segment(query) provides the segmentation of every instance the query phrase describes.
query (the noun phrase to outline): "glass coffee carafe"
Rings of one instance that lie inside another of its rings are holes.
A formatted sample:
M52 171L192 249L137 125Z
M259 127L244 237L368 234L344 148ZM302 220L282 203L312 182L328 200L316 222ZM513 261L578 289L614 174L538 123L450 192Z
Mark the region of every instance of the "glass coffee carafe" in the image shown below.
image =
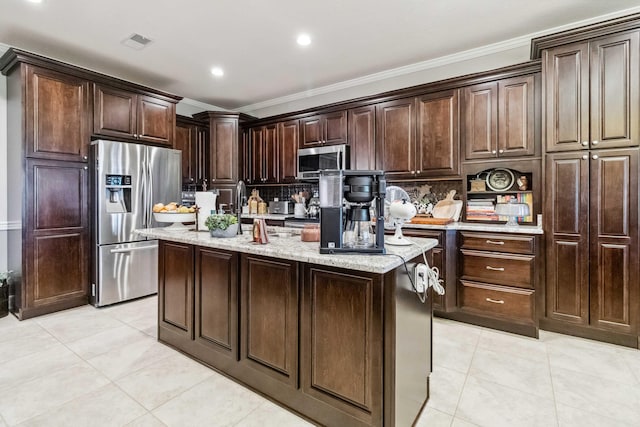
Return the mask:
M347 213L347 218L344 229L343 236L343 246L349 248L369 248L374 246L375 240L375 234L374 234L370 216L369 206L350 206Z

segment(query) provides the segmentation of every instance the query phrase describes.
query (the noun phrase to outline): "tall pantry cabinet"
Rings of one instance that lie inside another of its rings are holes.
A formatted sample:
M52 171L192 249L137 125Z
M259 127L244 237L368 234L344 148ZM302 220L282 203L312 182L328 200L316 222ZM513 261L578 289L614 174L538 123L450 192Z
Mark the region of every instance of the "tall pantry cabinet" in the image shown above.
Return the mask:
M541 40L544 88L544 133L546 186L545 191L546 277L546 311L540 326L546 329L633 346L638 346L640 293L638 217L638 147L640 139L640 32L636 29L608 35L600 27L583 33L599 35L585 40L561 39L556 47L548 40Z

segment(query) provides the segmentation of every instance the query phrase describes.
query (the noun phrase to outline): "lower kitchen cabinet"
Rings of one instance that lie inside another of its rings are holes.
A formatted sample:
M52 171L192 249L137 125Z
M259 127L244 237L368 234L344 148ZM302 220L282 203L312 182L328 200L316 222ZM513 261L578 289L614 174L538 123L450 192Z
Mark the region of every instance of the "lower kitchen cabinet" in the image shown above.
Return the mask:
M159 282L158 291L158 313L159 335L166 331L182 340L192 340L194 327L193 310L194 289L193 285L194 271L194 255L193 246L186 244L172 242L160 241L159 246L158 278Z
M241 258L241 333L241 348L240 363L269 377L282 382L293 388L297 388L298 380L298 306L299 302L298 281L298 263L294 261L275 259L243 254ZM253 378L252 374L245 381L250 384Z
M539 290L539 277L541 269L539 250L539 237L535 235L474 232L460 231L458 236L459 252L459 267L458 308L457 319L480 325L536 337L538 336Z

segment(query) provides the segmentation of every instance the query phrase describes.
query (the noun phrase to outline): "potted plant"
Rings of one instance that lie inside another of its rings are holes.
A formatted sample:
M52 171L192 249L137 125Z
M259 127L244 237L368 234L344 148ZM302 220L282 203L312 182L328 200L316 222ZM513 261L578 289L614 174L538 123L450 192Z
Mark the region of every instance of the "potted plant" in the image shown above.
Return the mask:
M205 221L205 225L209 230L212 237L234 237L237 233L239 224L236 216L229 214L214 214L207 217Z
M10 276L10 271L6 272L0 272L0 318L7 316L9 311L8 306L9 289L8 280Z

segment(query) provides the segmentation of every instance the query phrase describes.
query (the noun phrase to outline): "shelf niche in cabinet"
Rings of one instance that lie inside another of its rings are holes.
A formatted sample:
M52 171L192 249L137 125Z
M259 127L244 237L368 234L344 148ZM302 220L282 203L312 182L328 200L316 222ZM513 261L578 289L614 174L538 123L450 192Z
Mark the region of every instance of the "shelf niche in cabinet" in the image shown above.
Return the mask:
M530 215L516 218L519 224L531 225L535 223L534 196L532 185L534 181L532 172L524 172L517 170L503 167L484 169L476 174L466 175L466 188L465 221L472 222L506 223L508 217L496 215L495 209L496 203L507 203L514 199L519 203L525 203L529 205ZM498 178L491 180L492 176Z

